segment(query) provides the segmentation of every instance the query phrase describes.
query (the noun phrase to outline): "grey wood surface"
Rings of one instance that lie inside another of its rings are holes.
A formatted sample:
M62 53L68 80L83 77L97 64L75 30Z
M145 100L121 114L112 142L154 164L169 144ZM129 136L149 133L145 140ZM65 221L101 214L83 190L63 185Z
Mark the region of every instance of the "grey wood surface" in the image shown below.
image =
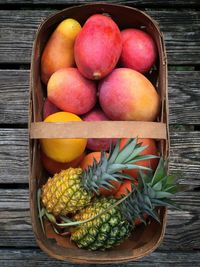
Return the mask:
M28 193L28 189L0 189L0 210L1 214L0 219L0 247L10 246L29 247L37 247L32 230L29 213ZM168 220L166 232L164 240L159 249L172 251L175 250L187 250L189 245L190 249L200 249L200 224L198 211L200 208L200 196L198 192L188 191L181 193L175 197L177 203L181 206L182 210L180 211L169 209L168 214Z
M200 8L200 0L184 0L133 0L115 1L109 0L110 3L120 3L138 7L144 10L158 22L164 34L167 50L168 62L170 67L169 76L169 105L171 146L170 171L178 176L180 182L188 186L188 190L176 196L176 200L182 207L181 212L169 208L166 233L164 240L160 247L150 255L136 262L114 265L115 266L160 267L175 266L200 266ZM49 257L38 248L33 235L29 213L28 180L28 132L27 128L28 114L29 74L31 49L37 28L42 20L47 16L63 8L74 5L94 2L89 0L0 0L0 267L9 267L62 266L77 267L81 265L58 261Z
M46 256L38 249L33 248L31 249L17 249L13 248L11 249L0 249L0 267L11 267L15 266L24 267L36 267L34 266L41 267L62 267L66 266L71 267L76 267L85 266L98 267L102 266L107 267L113 266L118 267L122 266L125 267L175 267L173 266L180 267L188 267L199 266L200 258L200 251L188 251L186 254L182 251L167 252L158 250L150 255L146 257L135 262L131 262L123 264L107 265L86 265L72 264L55 260Z
M8 129L5 128L0 130L0 145L1 149L0 158L0 183L12 184L15 183L28 183L28 133L27 129ZM171 144L170 171L178 176L181 183L196 186L194 187L200 186L200 179L199 175L200 171L199 159L200 143L200 132L196 131L172 131L170 132Z
M200 71L169 71L169 114L170 124L183 124L200 125L200 108L199 110L200 102ZM29 83L29 77L30 73L29 70L0 70L0 123L5 124L26 124L28 120L28 105Z
M169 9L171 10L161 9L155 9L146 8L146 12L160 23L160 27L163 32L166 43L169 64L200 64L200 52L199 48L200 30L199 32L200 24L200 11L192 9ZM28 10L30 9L23 10L0 10L0 63L29 63L30 61L31 50L36 30L40 22L47 16L54 13L56 9L48 10L41 9L35 10Z
M167 6L171 7L172 5L176 7L183 6L187 6L191 7L192 6L196 7L200 5L198 0L190 0L186 1L178 0L167 0L163 1L157 0L128 0L124 1L120 0L113 1L115 0L100 1L102 0L97 0L94 2L103 2L121 4L126 4L132 6L132 5L137 6L150 6L148 5L155 6L162 6L166 7ZM61 0L0 0L0 5L10 4L15 5L15 7L23 5L29 5L27 6L34 4L34 6L48 5L60 5L68 7L68 6L82 4L88 3L92 3L95 1L89 0L85 0L87 1L81 0L67 0L69 1Z

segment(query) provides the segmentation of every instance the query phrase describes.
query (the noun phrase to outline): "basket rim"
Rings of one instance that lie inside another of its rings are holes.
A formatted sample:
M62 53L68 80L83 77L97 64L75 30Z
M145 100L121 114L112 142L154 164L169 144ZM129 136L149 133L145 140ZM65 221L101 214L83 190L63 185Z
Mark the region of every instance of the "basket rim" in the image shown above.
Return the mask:
M167 208L162 208L163 212L162 229L159 237L155 245L148 250L142 253L138 256L133 255L121 257L117 257L108 259L108 258L100 260L101 259L88 259L79 256L75 257L68 255L59 255L52 252L40 238L38 235L37 228L35 223L35 219L33 214L34 204L32 199L34 192L33 187L32 167L30 163L29 174L29 187L30 185L29 194L29 199L31 216L31 220L33 231L35 235L36 240L40 248L44 251L50 256L60 260L65 260L69 261L73 263L95 263L99 264L112 263L121 263L130 261L138 259L143 257L149 254L155 250L159 246L163 239L166 228L166 224ZM32 116L32 110L33 106L32 99L33 85L34 83L33 78L33 74L34 70L33 68L35 48L38 41L38 35L43 27L52 19L60 14L64 13L65 11L69 11L75 9L79 9L83 7L91 6L108 7L119 7L124 8L128 10L133 10L150 20L159 35L160 42L162 54L162 61L159 63L164 66L165 74L165 79L164 83L166 91L166 95L165 104L168 103L167 84L167 59L165 47L163 39L163 35L159 28L159 25L156 21L143 11L142 11L137 8L127 6L119 4L106 3L100 2L95 2L93 3L83 4L63 9L53 14L48 16L39 26L37 31L35 40L33 44L32 53L31 64L30 79L29 102L29 108L30 108L28 129L30 134L31 128ZM168 125L166 124L167 130L167 134L168 148L169 146L169 134ZM31 153L31 140L29 135L29 150ZM166 109L167 115L166 119L168 124L168 111ZM35 145L33 149L36 149ZM109 253L109 251L106 252Z

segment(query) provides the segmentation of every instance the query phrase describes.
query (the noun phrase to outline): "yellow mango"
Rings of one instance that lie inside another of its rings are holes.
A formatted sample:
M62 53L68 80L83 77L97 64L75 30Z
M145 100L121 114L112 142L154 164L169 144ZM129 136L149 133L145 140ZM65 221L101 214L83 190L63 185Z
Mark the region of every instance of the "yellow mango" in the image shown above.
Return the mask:
M41 60L41 79L46 85L50 77L54 72L62 68L71 67L75 66L74 53L74 44L76 37L81 30L81 26L78 21L70 18L66 19L59 24L50 37L44 49Z

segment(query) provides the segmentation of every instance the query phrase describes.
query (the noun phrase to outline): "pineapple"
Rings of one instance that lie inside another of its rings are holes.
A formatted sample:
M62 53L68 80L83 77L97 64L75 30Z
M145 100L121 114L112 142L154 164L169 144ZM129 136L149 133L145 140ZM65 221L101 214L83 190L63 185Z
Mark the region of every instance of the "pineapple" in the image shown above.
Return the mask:
M83 209L72 218L76 221L84 221L89 219L99 214L99 213L106 212L94 219L78 226L71 230L71 240L75 242L79 248L83 248L91 250L103 250L107 248L110 248L114 245L120 244L122 240L126 239L130 234L133 228L132 224L127 222L126 218L123 214L118 206L111 208L110 207L117 203L117 200L112 197L108 198L104 197L98 197L88 206Z
M154 175L146 175L141 173L141 178L140 176L138 187L133 186L133 190L129 194L118 206L117 204L117 200L111 197L111 198L100 197L95 199L92 203L77 213L73 218L74 221L78 221L80 224L72 229L71 239L76 243L78 247L91 250L104 250L120 243L130 236L131 232L134 228L134 222L137 217L144 221L143 214L145 213L151 216L158 221L159 221L158 215L156 214L155 207L158 206L166 206L170 205L174 207L174 203L168 199L178 190L178 186L174 184L173 177L166 175L166 163L161 159L158 167Z
M99 188L103 187L107 189L113 188L112 181L121 181L125 178L131 178L127 175L122 173L121 170L126 169L132 169L147 170L148 168L133 164L136 163L134 162L157 157L152 155L138 155L147 147L137 143L137 139L130 139L121 150L119 149L120 141L119 139L115 147L111 146L108 159L105 152L102 152L100 162L94 161L92 166L90 166L84 171L80 168L71 168L62 171L58 174L55 174L53 178L49 178L46 184L43 186L41 195L42 203L47 212L56 216L61 215L65 215L69 213L74 213L86 206L90 203L94 193L99 194Z

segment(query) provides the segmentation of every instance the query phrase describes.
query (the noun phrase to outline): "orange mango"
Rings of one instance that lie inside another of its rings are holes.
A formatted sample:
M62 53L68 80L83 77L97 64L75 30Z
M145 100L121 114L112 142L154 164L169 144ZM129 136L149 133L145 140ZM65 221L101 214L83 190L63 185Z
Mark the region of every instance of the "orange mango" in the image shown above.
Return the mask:
M145 76L138 72L128 68L119 68L112 71L106 78L102 80L99 86L99 98L101 107L106 115L112 120L140 121L153 121L155 120L160 108L160 98L154 86Z
M69 18L70 19L66 19L59 24L50 37L44 49L41 60L41 79L46 85L50 77L54 72L62 68L75 66L74 53L74 43L77 35L81 29L79 22L73 19Z

